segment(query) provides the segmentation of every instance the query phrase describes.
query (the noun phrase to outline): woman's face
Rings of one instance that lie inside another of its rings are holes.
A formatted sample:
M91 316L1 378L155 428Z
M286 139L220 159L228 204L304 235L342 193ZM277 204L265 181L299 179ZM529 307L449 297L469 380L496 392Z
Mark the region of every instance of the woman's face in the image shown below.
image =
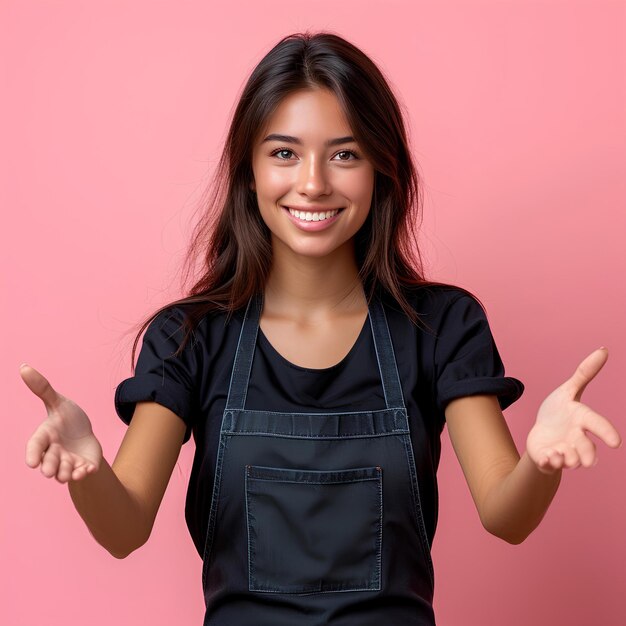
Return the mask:
M272 242L275 253L278 245L297 255L316 257L326 256L345 245L352 245L352 239L366 219L370 209L374 185L374 169L352 137L352 132L334 94L326 89L298 91L286 97L277 108L253 146L252 165L254 180L250 187L255 190L261 215L272 234Z

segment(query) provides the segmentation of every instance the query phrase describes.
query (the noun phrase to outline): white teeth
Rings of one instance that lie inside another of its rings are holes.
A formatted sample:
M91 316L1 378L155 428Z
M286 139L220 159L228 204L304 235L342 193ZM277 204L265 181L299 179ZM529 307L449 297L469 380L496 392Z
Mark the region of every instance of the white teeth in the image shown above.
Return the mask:
M305 221L322 221L331 217L337 214L340 210L332 210L324 212L319 212L301 211L295 210L288 208L289 212L294 216L299 219Z

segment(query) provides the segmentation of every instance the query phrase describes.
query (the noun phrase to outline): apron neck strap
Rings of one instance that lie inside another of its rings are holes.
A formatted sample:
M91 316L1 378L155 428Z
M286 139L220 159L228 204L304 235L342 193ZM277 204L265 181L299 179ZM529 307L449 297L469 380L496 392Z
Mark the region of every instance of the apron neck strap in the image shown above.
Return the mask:
M263 293L258 293L251 297L246 308L237 347L229 386L229 390L225 410L244 410L246 396L257 338L260 317L263 305ZM377 360L387 409L405 408L399 376L389 329L384 308L381 301L376 296L368 307L368 316L372 330Z

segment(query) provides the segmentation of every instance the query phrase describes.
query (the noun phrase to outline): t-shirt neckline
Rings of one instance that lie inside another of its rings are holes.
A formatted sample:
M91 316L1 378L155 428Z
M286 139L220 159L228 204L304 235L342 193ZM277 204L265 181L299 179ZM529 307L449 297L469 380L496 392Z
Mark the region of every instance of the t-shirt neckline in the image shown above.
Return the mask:
M359 334L348 352L338 363L326 368L316 368L304 367L293 363L284 357L281 353L277 351L263 332L262 328L258 325L258 336L264 347L281 362L291 368L301 372L317 373L319 374L332 371L339 368L350 360L352 356L362 341L365 335L369 325L369 312L363 324Z

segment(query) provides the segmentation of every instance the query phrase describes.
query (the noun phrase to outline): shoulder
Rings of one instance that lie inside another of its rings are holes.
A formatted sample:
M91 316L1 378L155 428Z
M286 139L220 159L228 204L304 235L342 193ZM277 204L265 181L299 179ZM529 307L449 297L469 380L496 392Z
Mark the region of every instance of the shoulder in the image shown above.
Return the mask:
M146 332L146 336L174 347L178 354L182 351L193 352L204 360L212 361L232 352L231 348L238 340L245 310L240 308L230 312L219 310L210 302L202 301L198 302L174 302L164 307L154 315Z
M208 314L199 314L198 309L183 303L174 303L166 305L153 314L145 329L144 342L159 347L159 352L173 354L206 352L210 338L212 328L216 316Z
M487 315L484 306L477 296L466 288L450 283L430 282L421 284L403 287L403 294L407 301L415 311L424 330L436 332L444 325L451 311L462 310L469 310L475 315ZM394 308L398 307L396 302Z
M206 303L175 302L164 306L152 316L149 326L153 331L165 331L163 330L190 332L193 336L210 334L214 328L223 329L229 322L226 312L216 311L213 307L208 310ZM241 317L241 311L235 311L232 317L237 319Z

